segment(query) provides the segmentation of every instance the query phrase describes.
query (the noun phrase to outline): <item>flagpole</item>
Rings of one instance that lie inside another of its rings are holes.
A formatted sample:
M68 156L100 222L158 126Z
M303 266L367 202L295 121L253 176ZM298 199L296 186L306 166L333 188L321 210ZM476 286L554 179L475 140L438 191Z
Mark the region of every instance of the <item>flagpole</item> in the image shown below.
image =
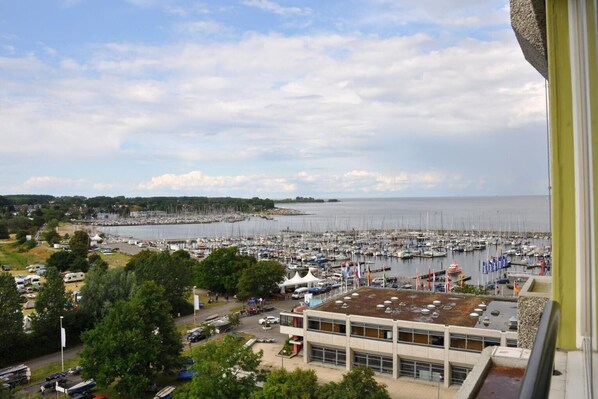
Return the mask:
M64 344L65 338L63 329L62 324L63 326L63 316L60 316L60 333L61 341L60 339L61 353L61 371L64 372Z

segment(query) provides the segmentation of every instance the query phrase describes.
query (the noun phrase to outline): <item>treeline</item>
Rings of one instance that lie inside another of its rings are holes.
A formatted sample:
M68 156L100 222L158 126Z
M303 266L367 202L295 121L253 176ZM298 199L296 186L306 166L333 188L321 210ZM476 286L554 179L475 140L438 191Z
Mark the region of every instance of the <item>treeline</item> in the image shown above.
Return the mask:
M339 202L339 200L337 199L331 199L327 200L321 199L316 199L312 197L304 197L298 196L295 198L289 198L280 200L276 200L277 203L314 203L335 202Z
M113 197L101 196L88 198L81 196L62 196L17 194L0 196L0 239L8 238L8 234L22 232L33 235L37 229L46 223L93 218L99 213L116 213L123 217L127 217L133 211L162 211L170 214L231 212L250 213L274 209L274 201L269 199L261 199L257 197L249 199L225 197L137 197L129 198L122 196Z

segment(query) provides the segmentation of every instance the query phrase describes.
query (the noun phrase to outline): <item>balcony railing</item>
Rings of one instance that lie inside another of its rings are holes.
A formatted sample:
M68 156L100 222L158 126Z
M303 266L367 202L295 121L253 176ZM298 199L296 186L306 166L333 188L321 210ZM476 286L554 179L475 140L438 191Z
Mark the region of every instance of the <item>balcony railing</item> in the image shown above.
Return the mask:
M560 306L557 302L549 301L545 306L536 335L526 370L521 385L519 396L520 399L537 399L548 398L549 394L554 363L556 342L560 320Z

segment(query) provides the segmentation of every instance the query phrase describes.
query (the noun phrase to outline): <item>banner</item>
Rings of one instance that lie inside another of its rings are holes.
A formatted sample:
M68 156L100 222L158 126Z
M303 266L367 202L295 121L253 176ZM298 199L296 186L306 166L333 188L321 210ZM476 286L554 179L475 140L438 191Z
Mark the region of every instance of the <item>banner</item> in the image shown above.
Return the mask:
M61 328L61 345L63 348L66 347L66 332L65 328Z
M194 308L195 310L199 310L200 309L199 304L199 297L198 295L194 295Z

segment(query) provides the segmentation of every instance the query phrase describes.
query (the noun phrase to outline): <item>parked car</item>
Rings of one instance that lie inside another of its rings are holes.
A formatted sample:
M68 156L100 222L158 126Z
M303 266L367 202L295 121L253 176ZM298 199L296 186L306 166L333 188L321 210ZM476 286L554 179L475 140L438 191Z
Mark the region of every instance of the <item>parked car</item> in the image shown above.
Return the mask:
M82 367L80 366L74 366L67 370L67 373L70 375L77 375L81 373L82 369Z
M319 287L312 287L308 289L308 293L315 294L315 295L320 294L322 293L322 289Z
M274 324L278 324L280 320L279 321L279 317L271 316L267 316L259 320L258 322L260 325L264 325L265 323Z
M11 270L10 266L6 265L2 265L2 270L5 271L9 271Z
M496 280L496 283L499 284L508 284L510 283L509 279L505 278L500 279Z
M177 375L177 380L180 381L188 381L192 379L194 377L193 376L197 375L197 372L193 370L188 370L184 369L186 370L181 370Z
M65 384L68 380L65 378L60 378L58 379L48 380L40 385L40 391L42 390L42 386L45 390L54 390L57 382L60 386L61 385Z
M197 330L193 331L187 336L187 341L190 342L197 342L207 338L207 336L202 328Z
M64 378L66 375L66 373L64 372L57 372L46 377L45 381L51 381Z
M486 287L486 289L492 290L490 289L495 289L495 287L496 287L494 283L488 283Z

